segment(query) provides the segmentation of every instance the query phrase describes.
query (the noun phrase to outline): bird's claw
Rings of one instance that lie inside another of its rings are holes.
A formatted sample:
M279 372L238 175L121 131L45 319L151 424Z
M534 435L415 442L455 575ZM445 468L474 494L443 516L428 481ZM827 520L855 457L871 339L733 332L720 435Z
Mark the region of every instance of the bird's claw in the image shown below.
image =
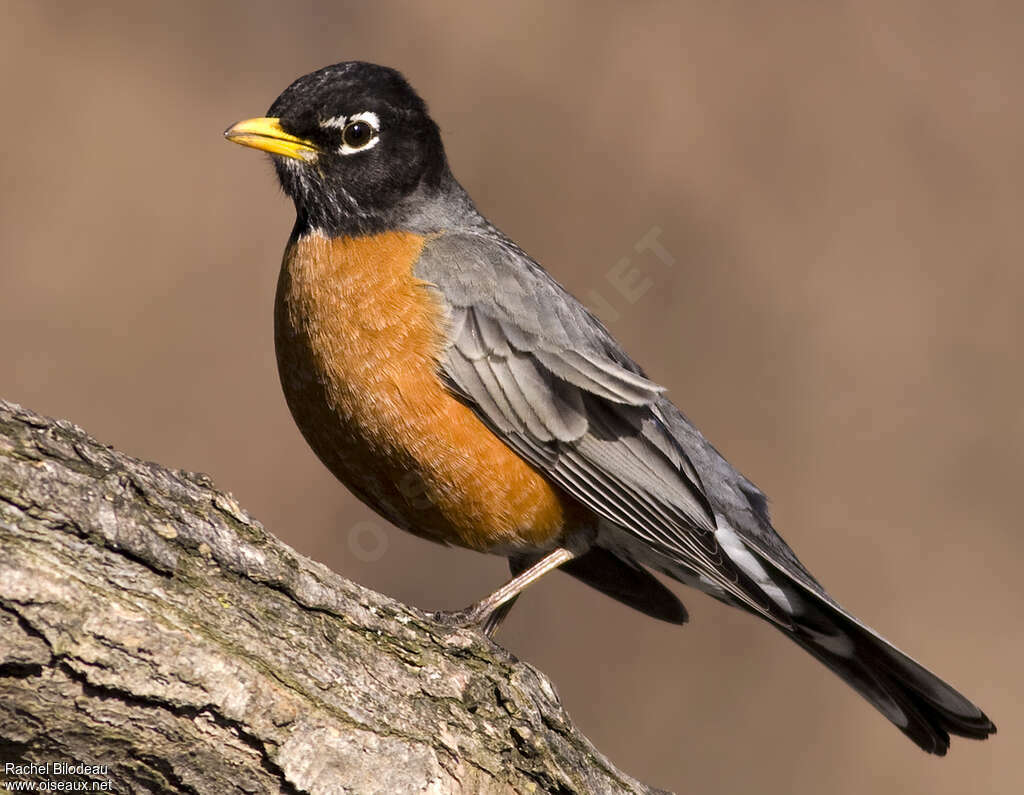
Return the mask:
M431 619L452 629L462 628L476 629L482 631L486 616L476 605L456 611L437 611L430 614Z

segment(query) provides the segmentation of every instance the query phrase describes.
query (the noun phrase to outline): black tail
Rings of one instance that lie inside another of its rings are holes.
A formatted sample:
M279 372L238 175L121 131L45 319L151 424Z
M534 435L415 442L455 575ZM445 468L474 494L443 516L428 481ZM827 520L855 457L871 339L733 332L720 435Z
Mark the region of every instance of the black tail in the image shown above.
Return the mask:
M947 752L951 734L981 740L996 732L996 727L980 709L952 687L841 609L812 591L804 589L808 596L802 600L803 612L797 617L795 630L782 630L798 644L840 676L927 753L943 755Z

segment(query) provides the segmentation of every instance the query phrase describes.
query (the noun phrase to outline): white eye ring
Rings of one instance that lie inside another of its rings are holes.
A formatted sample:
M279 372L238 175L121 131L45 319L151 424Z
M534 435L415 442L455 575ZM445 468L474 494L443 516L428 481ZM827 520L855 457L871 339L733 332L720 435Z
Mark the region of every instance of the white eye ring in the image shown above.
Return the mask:
M357 122L361 122L368 125L371 129L371 136L363 145L353 146L343 141L338 151L343 155L348 155L368 150L374 147L379 141L380 120L376 113L369 111L363 111L347 117L343 115L334 117L321 123L322 127L333 127L342 130L342 136L349 126Z

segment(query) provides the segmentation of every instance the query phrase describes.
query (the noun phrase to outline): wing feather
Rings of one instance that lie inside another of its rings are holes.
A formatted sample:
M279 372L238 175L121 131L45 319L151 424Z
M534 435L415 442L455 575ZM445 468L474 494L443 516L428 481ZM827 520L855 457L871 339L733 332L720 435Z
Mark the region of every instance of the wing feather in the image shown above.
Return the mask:
M485 241L474 235L464 246L444 235L427 243L415 274L437 292L449 315L447 345L439 361L442 378L509 447L613 527L648 546L662 560L703 577L739 603L781 624L788 621L748 576L723 552L715 537L716 518L694 467L657 412L664 389L653 382L619 349L602 325L523 253L498 237Z

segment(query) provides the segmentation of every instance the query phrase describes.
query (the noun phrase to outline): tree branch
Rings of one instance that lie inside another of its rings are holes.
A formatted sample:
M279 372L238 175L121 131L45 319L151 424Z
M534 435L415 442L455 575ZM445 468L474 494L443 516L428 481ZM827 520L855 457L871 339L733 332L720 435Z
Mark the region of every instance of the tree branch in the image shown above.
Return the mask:
M66 421L51 421L0 400L0 772L6 763L106 765L106 770L67 773L19 768L0 779L110 781L112 790L201 793L491 793L654 793L617 770L574 728L546 677L477 634L439 626L421 612L346 580L270 536L208 478L139 461L101 445Z

